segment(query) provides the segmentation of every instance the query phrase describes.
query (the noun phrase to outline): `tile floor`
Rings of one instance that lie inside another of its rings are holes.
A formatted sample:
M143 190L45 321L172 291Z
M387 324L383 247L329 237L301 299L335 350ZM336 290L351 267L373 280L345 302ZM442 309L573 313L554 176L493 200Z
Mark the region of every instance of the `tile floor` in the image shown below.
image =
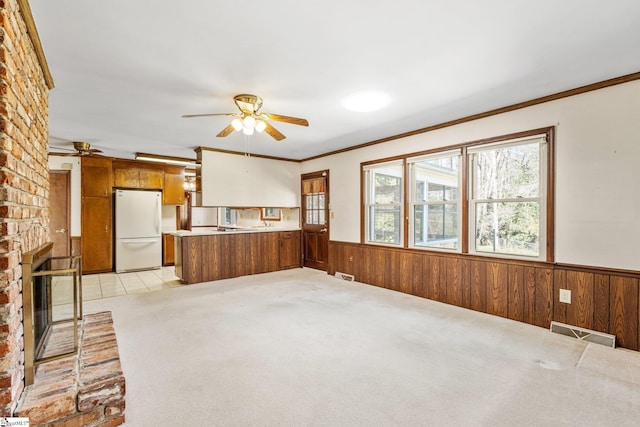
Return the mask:
M82 275L82 300L86 301L127 295L151 292L169 288L183 286L175 274L174 267L162 267L161 269L122 273L107 273L86 275ZM52 296L53 314L54 320L72 318L73 284L71 276L57 276L53 278Z

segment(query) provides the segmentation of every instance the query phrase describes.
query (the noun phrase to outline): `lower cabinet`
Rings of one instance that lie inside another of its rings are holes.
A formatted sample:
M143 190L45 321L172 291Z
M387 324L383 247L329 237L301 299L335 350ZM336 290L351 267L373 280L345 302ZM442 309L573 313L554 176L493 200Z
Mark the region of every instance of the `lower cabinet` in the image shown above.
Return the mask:
M204 235L184 235L175 237L175 273L184 282L188 284L269 272L291 268L301 267L300 231L288 231L285 232L227 233Z
M279 241L280 245L279 256L279 265L280 269L285 269L299 267L301 266L301 237L300 232L296 231L294 232L283 232L279 233Z
M163 262L163 266L167 266L174 265L175 261L175 255L174 257L175 252L174 247L174 235L165 233L163 235L163 246L162 250Z

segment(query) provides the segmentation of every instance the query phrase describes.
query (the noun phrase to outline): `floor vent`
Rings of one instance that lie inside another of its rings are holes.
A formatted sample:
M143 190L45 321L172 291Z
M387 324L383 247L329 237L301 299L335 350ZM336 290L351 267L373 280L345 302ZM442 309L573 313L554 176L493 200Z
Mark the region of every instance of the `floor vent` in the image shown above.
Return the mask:
M553 332L572 337L582 340L603 345L610 347L615 348L615 336L613 335L595 331L575 326L569 325L554 321L551 321L550 331Z
M353 282L355 279L354 275L339 272L335 272L335 277L340 279Z

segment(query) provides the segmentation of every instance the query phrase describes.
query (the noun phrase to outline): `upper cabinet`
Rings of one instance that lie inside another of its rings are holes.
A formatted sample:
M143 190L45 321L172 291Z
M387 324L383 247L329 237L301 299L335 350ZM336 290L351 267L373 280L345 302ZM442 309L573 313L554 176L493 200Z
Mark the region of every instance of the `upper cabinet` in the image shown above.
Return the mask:
M164 173L163 202L163 204L174 204L179 205L183 204L185 200L184 180L184 168L180 167L175 167L165 166Z
M112 173L112 162L110 158L95 156L87 156L82 158L81 176L82 188L82 197L111 197L112 185L111 181Z
M113 187L124 188L155 189L163 189L164 179L164 172L161 165L153 164L148 164L137 161L117 160L113 160Z

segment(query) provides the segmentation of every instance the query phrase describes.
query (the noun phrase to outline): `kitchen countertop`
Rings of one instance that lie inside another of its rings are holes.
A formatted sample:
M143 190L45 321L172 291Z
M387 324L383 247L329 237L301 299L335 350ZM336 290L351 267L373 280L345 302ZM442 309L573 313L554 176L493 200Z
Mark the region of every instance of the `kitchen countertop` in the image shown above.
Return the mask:
M190 230L177 230L168 233L179 237L188 236L207 235L230 234L250 233L269 232L298 231L300 231L300 228L289 228L267 227L248 227L244 228L227 228L223 230L208 228L200 230L196 229Z

